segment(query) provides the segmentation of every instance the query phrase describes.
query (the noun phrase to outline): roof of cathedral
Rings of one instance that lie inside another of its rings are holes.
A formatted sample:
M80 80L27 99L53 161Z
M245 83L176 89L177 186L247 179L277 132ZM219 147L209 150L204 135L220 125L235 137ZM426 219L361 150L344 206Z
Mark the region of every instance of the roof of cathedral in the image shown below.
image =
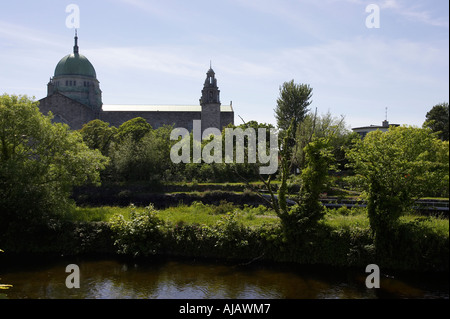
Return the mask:
M125 111L134 112L132 111L141 112L201 112L201 105L109 105L103 104L102 109L104 111L117 111L115 112ZM221 105L220 109L222 113L223 112L233 112L233 109L231 105Z
M79 50L77 41L79 40L75 32L75 42L74 49L72 54L67 55L60 60L55 69L54 76L73 75L77 75L89 77L96 78L96 73L94 67L86 57L78 52Z
M71 75L79 75L94 78L96 78L96 73L94 68L88 59L84 56L80 54L69 54L61 59L57 65L55 69L54 76Z

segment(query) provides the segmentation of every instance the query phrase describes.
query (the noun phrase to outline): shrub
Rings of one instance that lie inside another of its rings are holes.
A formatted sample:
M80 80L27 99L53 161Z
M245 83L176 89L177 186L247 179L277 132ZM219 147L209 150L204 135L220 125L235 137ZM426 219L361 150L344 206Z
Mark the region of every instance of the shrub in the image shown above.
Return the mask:
M418 217L408 221L401 221L391 228L383 245L383 250L377 249L378 256L386 266L397 268L416 269L439 271L448 271L449 265L449 243L448 220L439 224L439 219L433 218L435 225L431 225L431 218L427 217Z
M234 204L226 201L227 200L220 200L220 201L219 205L215 206L212 206L212 214L220 215L230 213L232 213L236 208Z
M227 213L217 224L214 228L217 237L215 247L221 251L227 253L229 257L235 255L239 256L240 249L248 247L249 245L249 229L237 220L237 213Z
M117 248L118 253L136 256L144 256L155 255L161 246L163 235L162 230L163 222L156 214L155 209L151 205L146 207L144 211L138 211L132 204L131 207L130 220L128 221L121 215L114 216L111 221L111 228L113 232L115 241L114 244Z

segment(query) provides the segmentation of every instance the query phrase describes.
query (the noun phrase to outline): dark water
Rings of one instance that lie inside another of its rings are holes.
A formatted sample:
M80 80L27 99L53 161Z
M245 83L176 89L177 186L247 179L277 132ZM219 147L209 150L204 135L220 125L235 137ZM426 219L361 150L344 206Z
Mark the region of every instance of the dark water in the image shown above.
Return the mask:
M449 281L448 274L429 274L401 272L381 275L380 289L369 289L365 287L366 269L355 269L347 270L330 267L314 266L305 267L296 265L253 264L245 266L206 261L167 260L147 261L134 261L109 258L97 259L70 259L46 260L42 257L37 260L23 260L9 264L3 262L0 266L1 283L14 285L10 290L0 292L0 297L13 299L24 298L64 299L69 298L94 299L134 299L149 298L180 299L220 299L225 298L248 299L317 299L330 298L337 299L370 298L449 298ZM80 288L67 289L65 281L68 275L65 271L68 264L78 264L80 271Z

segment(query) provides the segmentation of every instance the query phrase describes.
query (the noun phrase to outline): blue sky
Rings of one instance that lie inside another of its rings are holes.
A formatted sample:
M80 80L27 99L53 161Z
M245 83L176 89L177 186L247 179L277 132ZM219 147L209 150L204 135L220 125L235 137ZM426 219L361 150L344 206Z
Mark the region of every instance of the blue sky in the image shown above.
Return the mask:
M388 120L393 123L421 126L428 111L436 104L449 101L449 5L447 0L220 0L170 0L158 1L130 0L12 1L0 0L0 93L25 94L41 99L46 96L46 85L59 60L72 51L74 30L66 27L66 5L75 4L80 8L80 26L78 30L80 53L86 56L95 67L102 91L104 104L197 104L211 59L221 93L222 105L233 101L236 125L241 123L240 115L245 121L253 120L275 124L274 113L280 85L286 81L309 84L313 88L312 109L317 107L319 115L330 111L335 116L344 115L348 127L382 124L388 107ZM366 28L366 19L369 15L365 9L368 4L376 4L380 9L380 28Z

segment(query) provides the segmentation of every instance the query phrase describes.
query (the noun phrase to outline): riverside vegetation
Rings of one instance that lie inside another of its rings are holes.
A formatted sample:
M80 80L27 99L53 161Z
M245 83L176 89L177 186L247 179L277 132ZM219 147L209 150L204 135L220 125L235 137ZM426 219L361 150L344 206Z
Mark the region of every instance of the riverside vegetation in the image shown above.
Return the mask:
M50 123L51 117L40 114L35 102L25 97L2 95L0 106L0 247L8 253L93 254L108 253L147 258L158 255L233 259L245 264L258 260L346 266L365 266L373 262L382 267L403 269L448 271L449 241L449 218L417 215L411 209L412 200L425 196L448 197L448 142L437 138L429 129L409 127L392 128L388 133L371 133L363 141L353 135L340 132L340 123L327 116L306 115L297 126L291 124L281 133L279 173L264 177L256 190L249 181L259 179L258 164L174 164L168 161L170 149L169 128L153 129L144 121L136 118L115 129L98 120L89 123L79 132L70 131L66 125ZM77 206L71 196L74 186L93 185L122 185L142 183L157 191L166 183L188 183L188 181L208 180L214 183L240 181L252 189L243 192L261 194L261 189L265 190L264 205L239 205L223 200L215 205L199 202L157 209L150 203L141 206L109 207ZM356 191L369 202L368 207L326 209L320 202L320 196L333 186L339 186ZM345 170L348 177L343 178L338 174L332 179L331 169ZM252 122L245 125L256 126L269 126Z
M157 210L152 207L77 207L60 221L57 227L44 229L38 234L31 234L20 241L8 242L9 251L33 253L84 254L120 254L136 257L147 257L161 255L231 259L244 264L257 260L264 261L294 262L308 264L325 264L339 266L364 266L376 260L379 266L400 269L448 271L448 255L449 225L448 220L443 218L408 215L400 218L394 231L391 235L391 243L383 254L378 254L366 209L361 207L353 208L325 209L324 216L316 226L313 232L308 232L307 241L300 237L297 242L287 239L283 234L281 224L274 211L264 206L242 208L226 202L216 205L210 205L197 202L190 205L181 205L161 210Z

